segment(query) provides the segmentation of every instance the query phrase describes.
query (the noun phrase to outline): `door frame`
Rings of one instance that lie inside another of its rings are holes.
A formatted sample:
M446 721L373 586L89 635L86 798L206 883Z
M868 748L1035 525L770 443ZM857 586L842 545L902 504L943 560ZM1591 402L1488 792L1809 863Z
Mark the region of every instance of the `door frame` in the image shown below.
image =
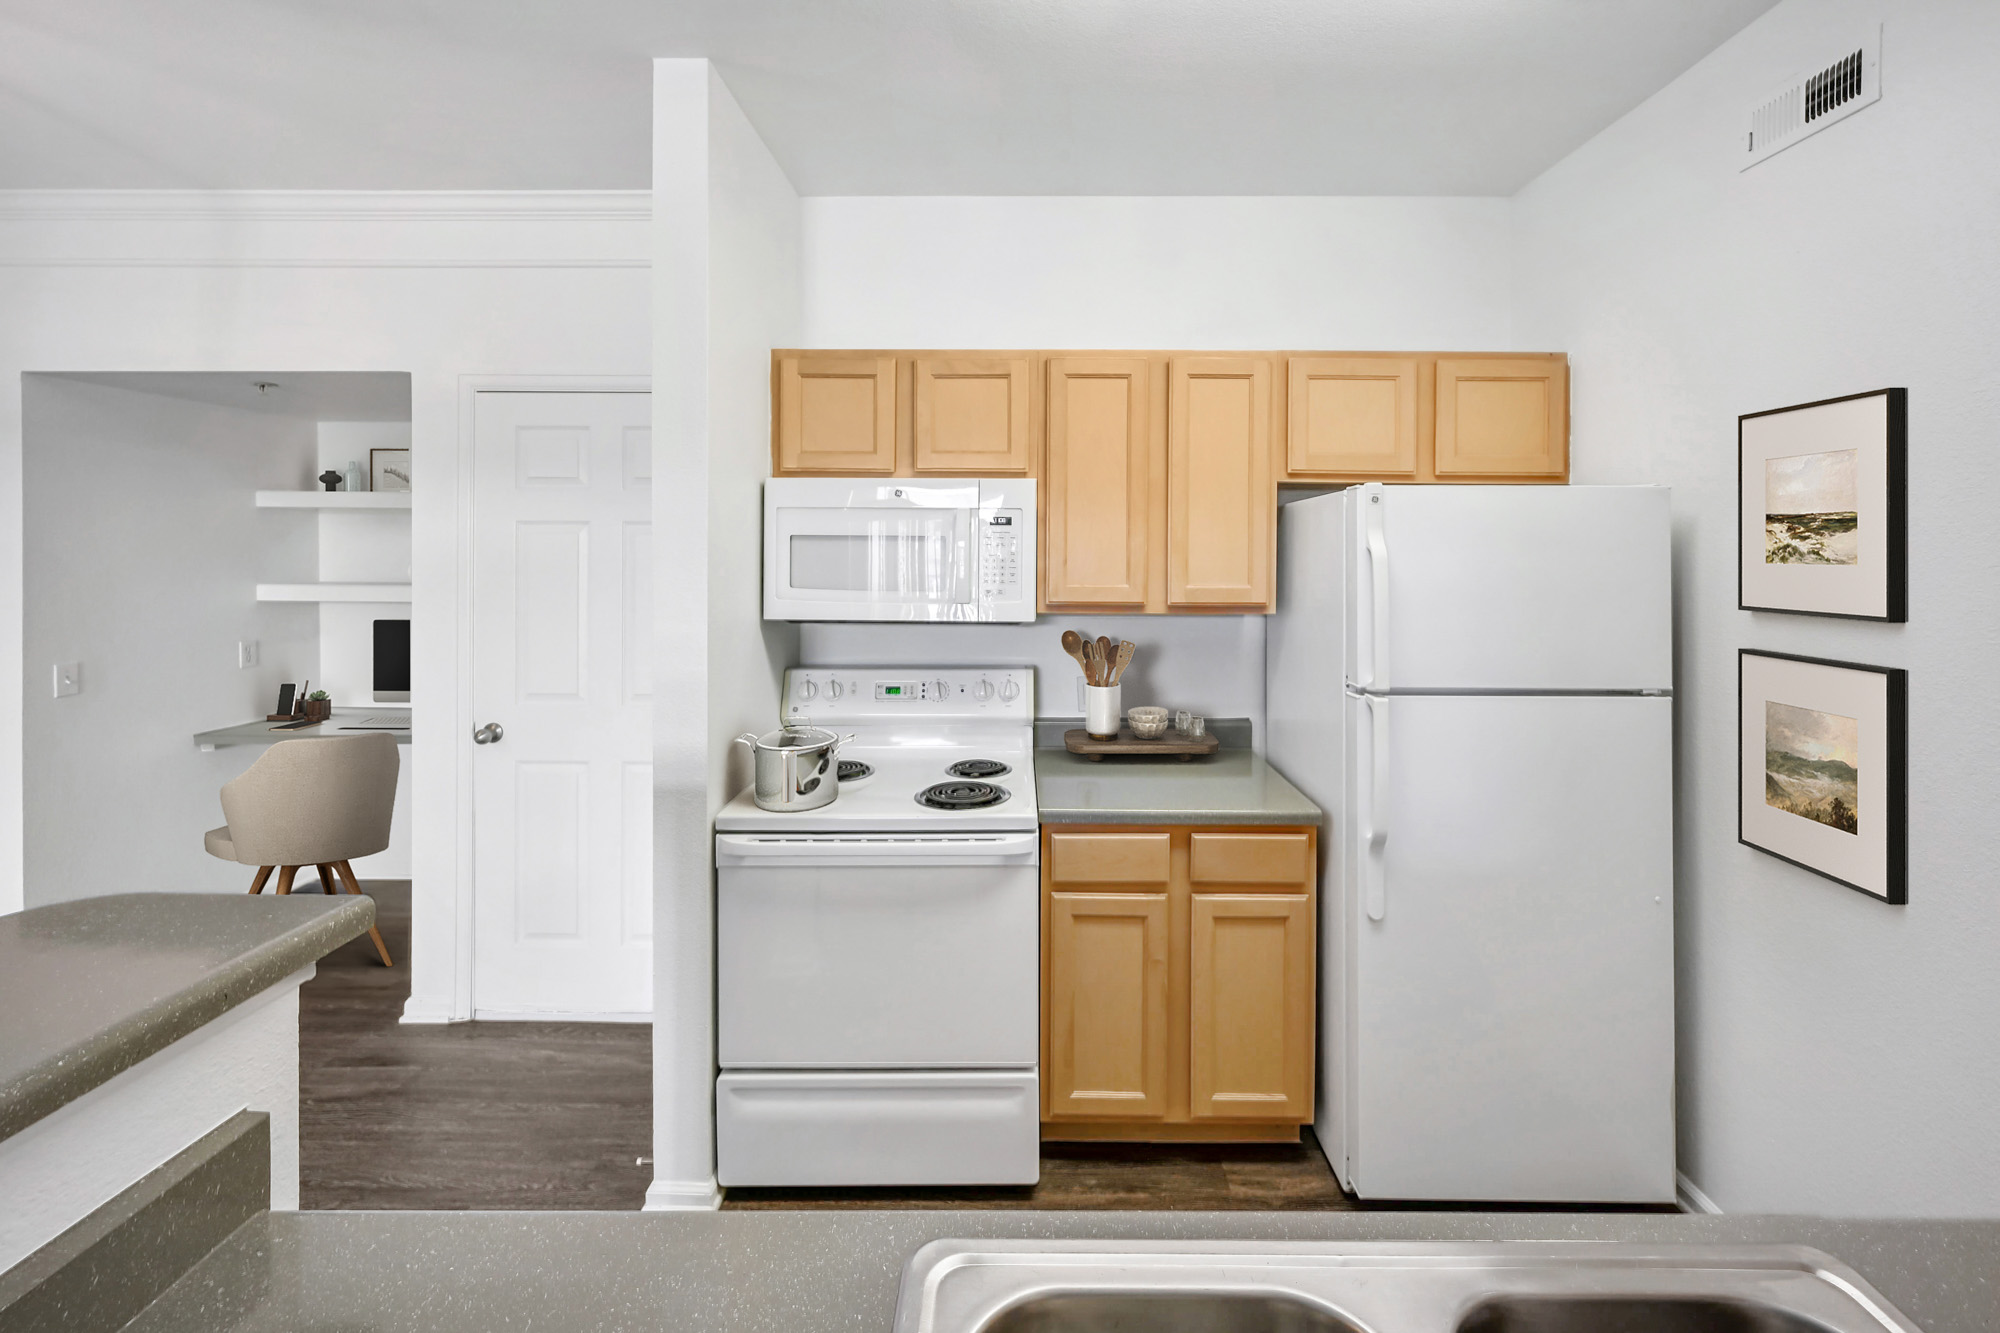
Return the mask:
M476 856L473 803L473 755L474 703L472 687L473 639L474 486L477 451L476 414L478 395L485 393L651 393L651 376L636 375L483 374L458 376L459 401L454 504L454 665L451 700L441 715L453 734L452 783L454 791L452 905L453 940L450 1013L443 1015L405 1013L404 1021L470 1021L473 1017L473 971L475 967Z

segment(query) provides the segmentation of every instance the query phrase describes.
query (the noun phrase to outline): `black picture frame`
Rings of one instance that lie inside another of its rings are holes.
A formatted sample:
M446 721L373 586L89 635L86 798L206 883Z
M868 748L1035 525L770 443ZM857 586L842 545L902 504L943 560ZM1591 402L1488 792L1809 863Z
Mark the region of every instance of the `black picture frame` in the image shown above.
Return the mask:
M1908 904L1908 673L1904 669L1756 649L1739 649L1738 710L1738 843L1825 878L1879 902L1900 906ZM1745 749L1749 739L1744 728L1745 670L1748 659L1755 657L1883 676L1885 753L1884 800L1886 819L1884 855L1884 891L1880 893L1820 865L1780 852L1751 838L1746 828Z
M1907 389L1895 386L1738 415L1738 577L1739 609L1891 623L1908 623L1907 556L1907 452L1908 420ZM1748 519L1744 507L1746 450L1743 430L1748 421L1876 397L1886 397L1886 438L1884 442L1885 530L1886 543L1884 613L1879 615L1751 602L1745 590L1745 570L1753 557L1744 536Z

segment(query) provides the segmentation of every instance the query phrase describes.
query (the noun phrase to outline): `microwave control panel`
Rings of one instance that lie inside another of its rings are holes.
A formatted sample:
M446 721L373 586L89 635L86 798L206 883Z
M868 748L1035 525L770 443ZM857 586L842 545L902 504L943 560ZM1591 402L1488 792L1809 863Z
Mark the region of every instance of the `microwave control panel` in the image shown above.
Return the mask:
M1023 599L1022 576L1022 550L1025 528L1023 511L1016 509L986 511L982 516L980 575L982 601L989 605L1000 602L1018 602Z

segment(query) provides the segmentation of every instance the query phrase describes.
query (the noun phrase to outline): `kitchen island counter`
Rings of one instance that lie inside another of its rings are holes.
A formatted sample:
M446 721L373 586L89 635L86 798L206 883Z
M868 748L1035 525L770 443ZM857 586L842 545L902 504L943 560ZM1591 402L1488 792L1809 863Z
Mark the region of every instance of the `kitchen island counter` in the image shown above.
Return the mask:
M1061 748L1061 724L1038 724L1036 767L1037 799L1042 823L1112 824L1317 826L1323 811L1250 747L1249 724L1220 718L1211 725L1223 744L1215 754L1186 761L1173 757L1108 757L1095 761Z
M925 1242L950 1237L1358 1240L1584 1240L1701 1243L1761 1242L1814 1245L1850 1265L1928 1333L1984 1333L2000 1325L2000 1287L1994 1280L2000 1221L1855 1221L1734 1215L1390 1212L1236 1213L807 1210L669 1213L314 1213L261 1215L247 1223L128 1326L129 1333L283 1333L304 1328L368 1329L375 1333L448 1333L505 1328L576 1330L702 1329L718 1333L881 1333L891 1327L902 1265Z

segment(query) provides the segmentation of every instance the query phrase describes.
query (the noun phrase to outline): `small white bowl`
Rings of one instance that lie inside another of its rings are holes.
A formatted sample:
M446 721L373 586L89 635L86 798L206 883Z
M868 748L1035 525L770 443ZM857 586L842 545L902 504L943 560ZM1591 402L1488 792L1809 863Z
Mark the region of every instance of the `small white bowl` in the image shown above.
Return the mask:
M1169 721L1169 712L1166 708L1153 706L1133 707L1127 711L1127 718L1136 739L1158 739L1165 734Z

